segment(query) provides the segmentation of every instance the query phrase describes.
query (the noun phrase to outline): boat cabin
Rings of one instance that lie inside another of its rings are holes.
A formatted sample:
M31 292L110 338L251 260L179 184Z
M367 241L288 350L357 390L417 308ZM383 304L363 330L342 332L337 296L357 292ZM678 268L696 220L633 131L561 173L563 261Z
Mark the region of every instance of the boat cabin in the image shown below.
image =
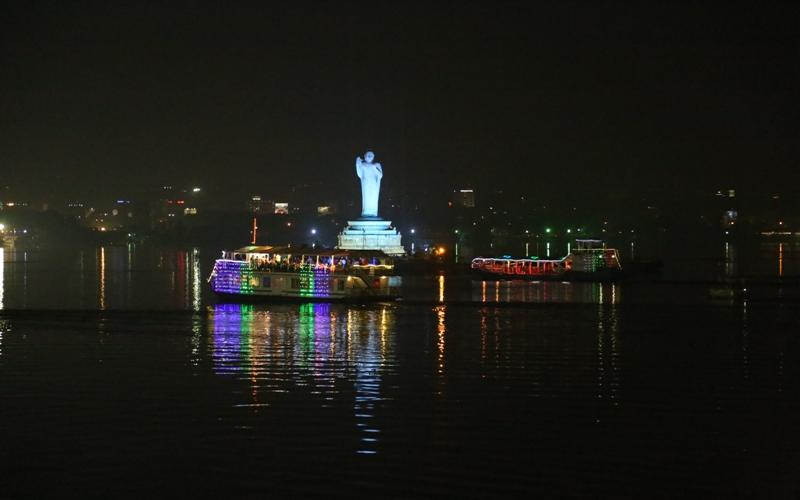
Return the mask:
M616 272L621 270L617 249L607 248L602 240L596 239L577 239L574 247L566 257L559 259L546 259L530 258L516 259L508 257L498 258L483 258L479 257L472 260L471 267L474 271L492 276L512 277L549 277L553 278L610 271Z
M252 270L260 271L289 272L298 272L305 267L325 272L338 273L367 272L372 274L390 271L394 268L393 258L379 251L358 251L301 247L251 246L247 246L236 250L222 252L222 260L243 261L249 263Z
M595 239L577 239L575 247L572 251L565 259L568 263L569 269L579 272L588 273L594 273L605 269L614 270L621 270L621 266L617 250L612 248L607 248L603 240Z

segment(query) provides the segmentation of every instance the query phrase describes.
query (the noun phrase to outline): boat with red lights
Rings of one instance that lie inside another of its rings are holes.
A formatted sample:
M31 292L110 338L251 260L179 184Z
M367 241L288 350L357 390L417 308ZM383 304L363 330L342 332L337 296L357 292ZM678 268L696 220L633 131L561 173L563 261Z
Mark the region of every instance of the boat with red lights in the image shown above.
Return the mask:
M209 279L213 291L222 298L239 301L281 299L308 301L364 300L385 300L398 298L400 294L401 277L394 274L394 259L380 251L358 251L301 247L247 246L233 251L223 251L221 258L217 259Z
M560 259L523 258L519 259L509 257L495 258L488 258L480 257L473 259L470 266L473 273L484 279L522 279L545 280L582 281L614 281L624 277L618 251L612 248L607 248L602 240L588 239L579 239L570 253L566 256Z

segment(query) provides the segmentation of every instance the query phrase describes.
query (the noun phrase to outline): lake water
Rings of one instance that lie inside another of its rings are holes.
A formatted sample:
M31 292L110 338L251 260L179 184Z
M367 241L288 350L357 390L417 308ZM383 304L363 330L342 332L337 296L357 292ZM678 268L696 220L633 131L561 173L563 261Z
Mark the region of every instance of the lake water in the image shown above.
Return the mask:
M336 304L216 304L206 282L215 253L198 250L108 247L60 252L4 252L0 278L0 494L4 498L56 496L263 497L488 497L509 496L634 498L798 498L800 484L800 308L793 298L793 286L765 287L762 295L746 301L710 301L706 283L565 284L473 282L448 276L408 280L408 302L362 305ZM798 269L795 254L784 249L784 269Z

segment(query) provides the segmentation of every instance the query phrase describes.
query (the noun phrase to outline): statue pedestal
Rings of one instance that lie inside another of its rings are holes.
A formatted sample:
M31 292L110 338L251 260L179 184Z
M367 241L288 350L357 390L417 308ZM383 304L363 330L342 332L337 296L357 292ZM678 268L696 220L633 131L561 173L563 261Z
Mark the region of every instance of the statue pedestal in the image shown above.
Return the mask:
M401 242L401 234L391 226L391 221L382 220L378 218L371 219L348 221L348 226L338 235L338 248L346 250L379 250L389 255L404 255L405 251Z

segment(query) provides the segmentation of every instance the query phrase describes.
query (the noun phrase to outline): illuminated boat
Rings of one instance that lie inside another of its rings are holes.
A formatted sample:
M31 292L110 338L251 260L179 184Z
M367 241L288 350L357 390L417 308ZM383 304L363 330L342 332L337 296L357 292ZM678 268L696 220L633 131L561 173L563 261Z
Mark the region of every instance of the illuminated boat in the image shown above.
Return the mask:
M574 249L566 256L560 259L550 259L528 258L516 259L508 257L498 258L487 258L479 257L472 260L470 269L479 277L491 279L524 279L547 280L582 281L612 281L622 278L623 274L617 249L606 248L602 240L584 239L578 239Z
M400 293L401 278L393 274L394 263L391 257L379 251L351 251L334 249L330 250L306 248L262 246L248 246L232 251L223 251L222 257L216 260L209 280L214 292L221 297L236 300L281 299L308 300L381 300L397 298Z

